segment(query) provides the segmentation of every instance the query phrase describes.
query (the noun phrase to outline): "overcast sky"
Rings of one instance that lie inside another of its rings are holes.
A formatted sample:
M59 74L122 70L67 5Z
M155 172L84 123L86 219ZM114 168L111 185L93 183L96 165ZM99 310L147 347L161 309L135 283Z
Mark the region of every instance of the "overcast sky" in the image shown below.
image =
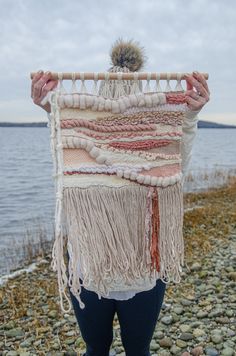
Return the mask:
M0 121L47 121L46 113L32 102L30 95L30 72L38 69L57 71L104 71L110 67L109 53L111 46L117 38L134 39L144 46L148 60L143 71L166 72L191 72L195 70L209 73L208 85L211 93L211 99L201 112L199 116L201 120L206 120L236 124L236 111L234 106L236 90L236 1L232 0L223 1L219 0L121 0L117 1L107 0L66 0L0 0L0 75L1 79L0 92Z

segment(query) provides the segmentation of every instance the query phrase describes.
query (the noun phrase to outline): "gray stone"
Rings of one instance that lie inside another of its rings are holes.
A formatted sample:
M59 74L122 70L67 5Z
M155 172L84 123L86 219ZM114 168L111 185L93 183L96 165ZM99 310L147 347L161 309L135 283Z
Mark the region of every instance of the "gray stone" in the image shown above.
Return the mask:
M205 352L207 356L218 356L220 355L217 349L209 347L206 347L205 350Z
M234 352L234 350L233 349L228 347L228 348L223 349L221 352L222 356L231 356L235 355Z
M181 351L181 348L175 345L174 345L170 348L170 352L174 355L178 355Z
M211 318L218 317L216 316L221 316L223 314L224 310L222 309L214 309L214 310L210 312L208 316Z
M192 305L192 301L191 301L187 299L181 299L181 303L183 306L187 306Z
M150 344L150 349L153 351L157 351L160 347L158 343L154 340L152 340Z
M186 324L183 324L179 326L179 329L183 332L187 332L191 331L191 326Z
M224 349L225 348L230 347L230 348L234 348L235 344L232 339L228 340L230 339L226 340L223 344Z
M198 338L199 337L203 336L205 333L205 331L201 329L197 328L193 330L193 333L194 337Z
M157 339L162 339L164 337L164 333L161 331L159 330L155 332L154 335Z
M173 312L177 314L178 315L179 315L183 314L184 310L182 306L177 307L173 308Z
M178 339L176 341L176 345L181 348L185 348L187 345L187 344L184 340Z
M170 315L166 315L168 316L165 316L161 318L161 322L166 325L168 325L172 323L173 321L173 317Z
M179 338L182 340L187 341L194 339L193 338L193 334L191 333L186 332L185 334L185 332L181 334Z
M173 313L172 315L173 319L173 323L176 323L180 321L180 315L175 314Z
M236 335L235 331L234 331L230 329L228 329L227 332L227 336L232 337Z
M16 324L15 322L11 320L12 321L7 322L9 323L3 324L3 328L8 330L11 329L15 328Z
M218 334L212 334L211 337L211 339L214 344L218 344L222 342L223 340L223 339L222 335Z
M6 336L9 337L24 336L25 333L24 330L23 330L19 327L9 330L5 331Z
M24 341L20 343L20 347L25 348L29 348L31 346L32 342L32 340L27 339L25 340Z
M207 317L208 316L208 312L206 311L201 310L196 314L197 318L202 318L200 319Z
M229 321L228 317L217 317L216 320L218 323L223 324L228 324L229 322Z
M60 344L57 342L53 342L55 343L51 344L52 349L57 350L60 348Z
M171 354L171 353L165 350L163 350L159 352L158 356L170 356Z
M226 310L225 313L228 317L233 317L234 315L234 311L232 310Z

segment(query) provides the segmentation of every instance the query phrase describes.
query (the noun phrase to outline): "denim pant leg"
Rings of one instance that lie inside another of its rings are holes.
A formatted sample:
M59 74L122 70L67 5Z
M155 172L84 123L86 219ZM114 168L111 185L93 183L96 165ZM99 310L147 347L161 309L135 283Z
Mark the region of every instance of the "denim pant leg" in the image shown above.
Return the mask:
M163 301L166 288L166 284L160 279L158 279L155 286L150 290L137 293L133 298L122 301L116 301L116 310L120 325L121 335L122 342L127 356L150 356L150 345Z
M76 318L78 323L82 338L86 344L86 356L109 356L109 352L113 339L113 321L115 313L115 300L113 299L101 298L101 301L95 292L87 290L82 285L81 290L81 299L85 304L85 309L81 309L78 301L69 289L69 291L71 300ZM81 278L80 280L81 284L82 282Z

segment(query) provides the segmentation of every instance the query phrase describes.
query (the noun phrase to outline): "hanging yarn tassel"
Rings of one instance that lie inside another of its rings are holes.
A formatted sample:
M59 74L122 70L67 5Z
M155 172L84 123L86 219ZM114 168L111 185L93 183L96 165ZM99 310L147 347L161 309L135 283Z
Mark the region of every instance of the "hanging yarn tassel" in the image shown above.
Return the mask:
M165 92L169 92L173 90L172 89L170 85L170 73L167 73L166 85Z
M93 95L97 95L98 93L98 74L96 73L94 73L94 79L93 83L95 84L93 84L92 93Z
M86 94L87 93L87 89L85 85L84 74L85 73L81 73L81 82L80 93L82 94Z
M151 73L147 73L147 81L146 85L144 89L144 93L149 93L150 91L150 83Z
M154 267L159 273L160 269L160 265L159 246L158 247L159 239L159 228L160 224L159 217L158 196L158 192L156 188L155 188L153 193L152 202L152 232L151 251L151 258L152 262L151 266L152 270Z
M184 90L181 84L181 73L177 73L177 78L176 87L175 85L174 91L183 91Z
M138 80L138 73L136 72L135 71L134 76L135 78L132 85L130 90L130 94L137 94L142 92L142 82Z
M154 91L157 92L163 92L163 91L160 84L160 75L158 72L157 77Z
M67 92L63 84L63 73L58 73L59 82L58 91L59 92L61 93L59 94L67 94Z
M77 94L78 92L78 90L76 84L75 73L72 73L72 81L71 94Z

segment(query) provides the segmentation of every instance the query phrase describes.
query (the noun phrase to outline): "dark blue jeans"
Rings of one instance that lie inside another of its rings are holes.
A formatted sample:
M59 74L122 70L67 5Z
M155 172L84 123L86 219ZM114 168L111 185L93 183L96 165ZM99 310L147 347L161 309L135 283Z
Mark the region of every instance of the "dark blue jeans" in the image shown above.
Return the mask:
M73 307L83 340L86 344L86 352L85 356L109 356L109 350L113 340L113 319L116 312L119 320L122 344L125 350L126 356L150 356L150 345L163 301L166 288L166 284L159 279L154 287L150 290L137 293L133 298L121 301L113 299L103 298L99 299L97 294L82 287L81 294L81 299L86 305L86 309L81 309L77 300L71 292L69 291Z

